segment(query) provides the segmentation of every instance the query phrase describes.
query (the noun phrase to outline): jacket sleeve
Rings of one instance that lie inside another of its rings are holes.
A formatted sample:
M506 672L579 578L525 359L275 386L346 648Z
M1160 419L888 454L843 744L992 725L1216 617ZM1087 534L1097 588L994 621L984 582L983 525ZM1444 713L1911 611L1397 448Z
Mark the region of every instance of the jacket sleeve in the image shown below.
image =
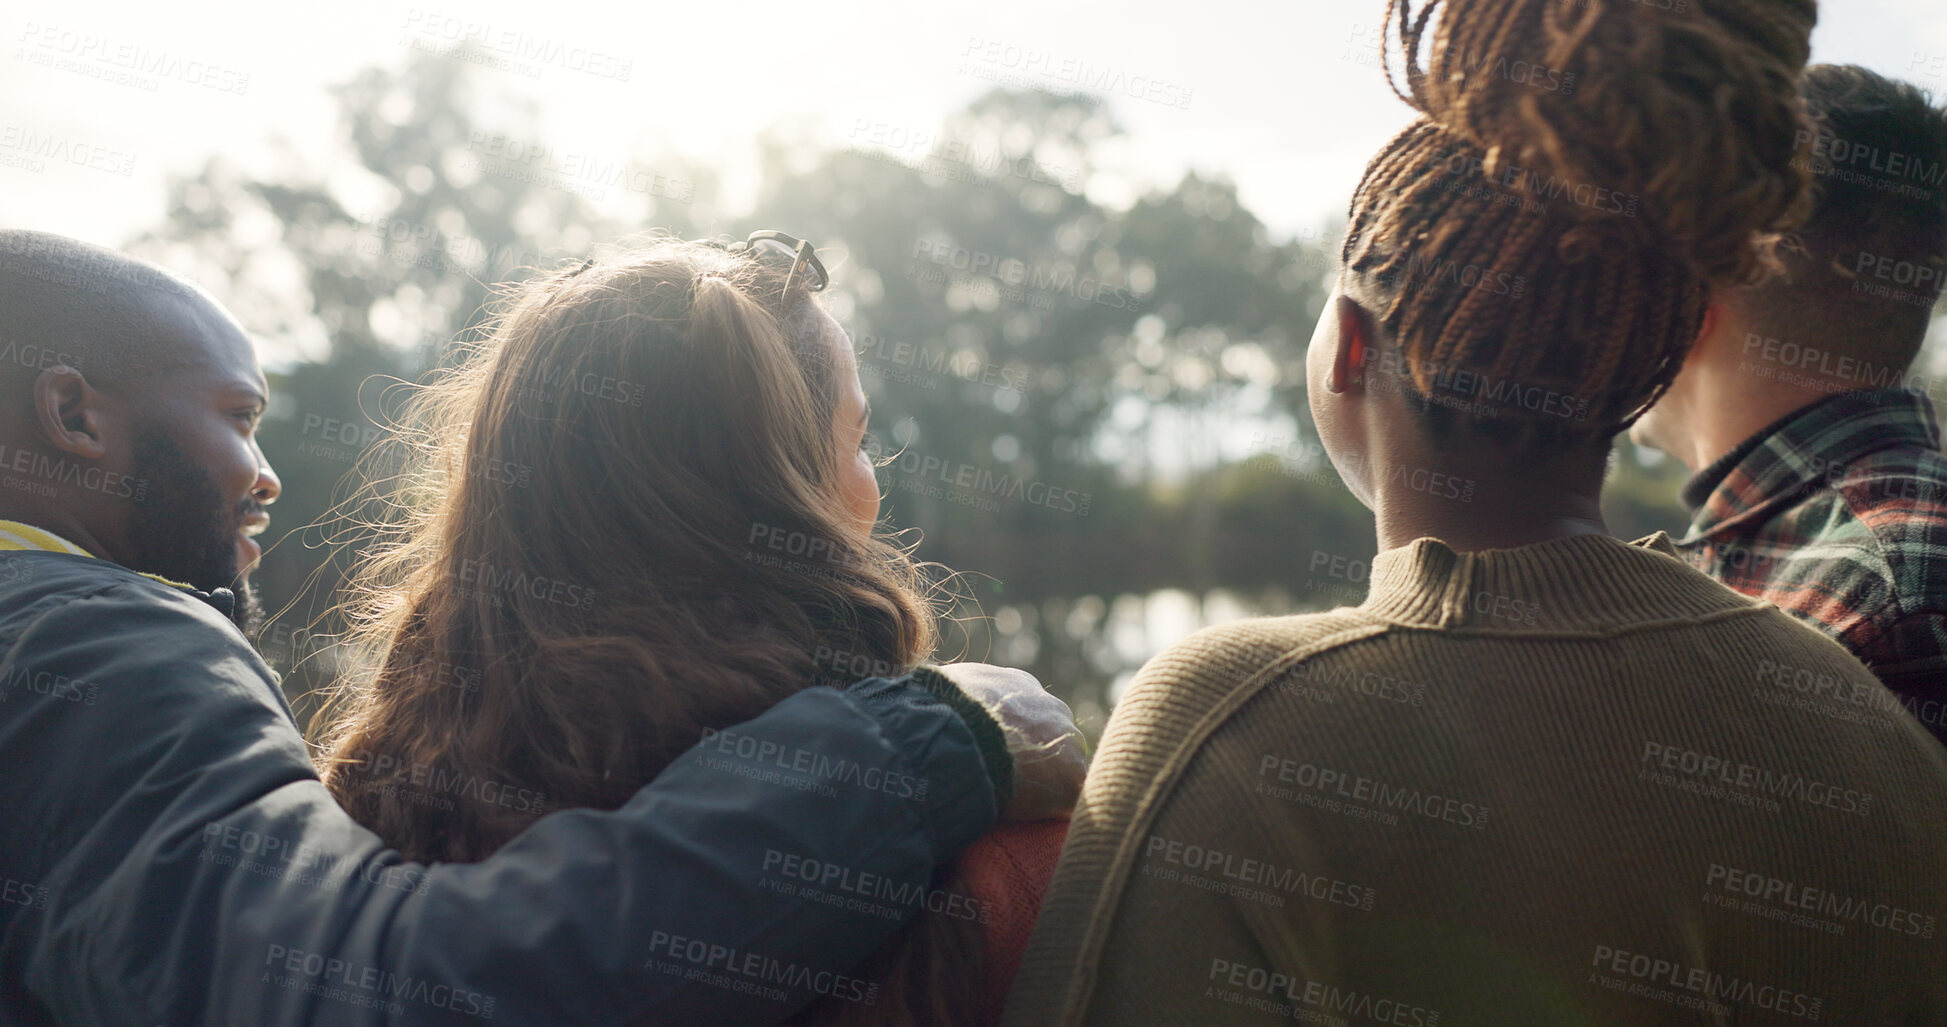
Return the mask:
M934 869L995 821L996 794L967 722L923 688L904 680L805 690L744 725L709 737L618 810L553 812L481 864L407 864L336 806L319 780L269 670L228 623L192 598L143 583L117 586L58 604L3 639L8 670L67 682L0 704L0 800L10 827L0 845L0 876L23 882L37 902L0 908L0 994L0 1021L114 1025L771 1023L822 994L872 1004L878 987L849 973L912 912ZM410 777L427 801L495 801L495 782Z

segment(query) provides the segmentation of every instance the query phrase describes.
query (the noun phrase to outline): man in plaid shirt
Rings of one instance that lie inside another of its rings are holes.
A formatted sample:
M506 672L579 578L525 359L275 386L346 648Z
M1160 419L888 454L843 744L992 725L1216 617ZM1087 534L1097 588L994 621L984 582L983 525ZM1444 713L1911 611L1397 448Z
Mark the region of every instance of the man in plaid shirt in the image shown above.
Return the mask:
M1631 430L1634 440L1670 452L1696 472L1681 495L1694 520L1679 548L1698 567L1742 592L1768 600L1825 632L1870 666L1910 714L1947 742L1947 463L1932 402L1947 392L1937 379L1912 369L1947 272L1947 115L1918 90L1854 66L1814 66L1802 87L1818 129L1802 159L1817 181L1817 210L1785 250L1786 279L1716 294L1704 330L1668 394ZM1787 667L1758 667L1757 676L1800 695L1807 709L1848 717L1885 715L1891 698L1842 694Z

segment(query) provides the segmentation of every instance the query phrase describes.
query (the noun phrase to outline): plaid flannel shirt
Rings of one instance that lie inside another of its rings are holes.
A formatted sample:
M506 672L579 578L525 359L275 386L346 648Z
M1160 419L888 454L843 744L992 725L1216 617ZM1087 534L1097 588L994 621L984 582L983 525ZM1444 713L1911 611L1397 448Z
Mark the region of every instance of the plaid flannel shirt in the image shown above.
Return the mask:
M1682 497L1694 516L1690 531L1677 547L1696 566L1740 592L1769 601L1836 639L1866 663L1928 729L1947 743L1947 456L1942 456L1940 429L1928 399L1895 389L1838 393L1783 418L1689 481Z

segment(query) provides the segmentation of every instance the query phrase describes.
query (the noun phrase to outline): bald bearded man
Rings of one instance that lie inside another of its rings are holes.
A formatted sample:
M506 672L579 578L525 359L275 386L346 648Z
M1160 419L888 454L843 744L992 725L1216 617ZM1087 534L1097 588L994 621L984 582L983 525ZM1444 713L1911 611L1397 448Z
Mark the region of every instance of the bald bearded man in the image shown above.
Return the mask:
M0 513L53 533L84 552L105 556L168 580L195 585L246 630L257 614L253 589L237 588L233 600L219 597L261 553L253 537L263 531L281 486L253 439L268 401L252 343L233 318L191 282L111 253L32 233L8 233L0 254L0 281L6 281L0 353L0 387L12 399L0 415Z
M0 231L0 817L0 1023L11 1025L574 1023L768 1023L825 994L874 995L850 970L900 926L895 919L814 902L809 892L766 886L779 853L923 893L937 867L991 825L1002 805L1020 819L1064 813L1080 786L1081 760L1067 710L1025 675L975 667L950 684L933 674L807 690L681 759L619 811L557 811L480 864L409 865L335 805L318 779L275 678L236 627L251 618L250 590L236 588L281 488L253 438L268 392L247 334L195 284L117 254L46 234ZM763 753L850 760L862 777L927 781L917 800L888 789L824 786Z

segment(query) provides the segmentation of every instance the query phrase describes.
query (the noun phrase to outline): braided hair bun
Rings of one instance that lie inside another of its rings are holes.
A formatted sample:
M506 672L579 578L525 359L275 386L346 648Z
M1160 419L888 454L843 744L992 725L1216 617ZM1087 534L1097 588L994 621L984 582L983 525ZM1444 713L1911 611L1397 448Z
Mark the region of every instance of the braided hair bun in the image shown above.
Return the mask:
M1766 270L1768 244L1810 208L1810 177L1792 162L1807 123L1797 89L1816 18L1815 0L1426 0L1388 0L1387 17L1404 65L1402 97L1422 115L1373 159L1354 197L1343 255L1347 272L1376 297L1380 322L1400 347L1402 377L1438 419L1555 436L1619 431L1662 395L1700 329L1710 285L1750 283ZM1463 368L1474 387L1462 403L1446 383Z

